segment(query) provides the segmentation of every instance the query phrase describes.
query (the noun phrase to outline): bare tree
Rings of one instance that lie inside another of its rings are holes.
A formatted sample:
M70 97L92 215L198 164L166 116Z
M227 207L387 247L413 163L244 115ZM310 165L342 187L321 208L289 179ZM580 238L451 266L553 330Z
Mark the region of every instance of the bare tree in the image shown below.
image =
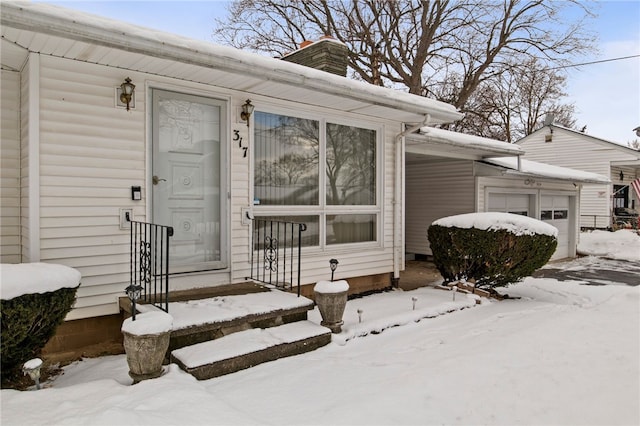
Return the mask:
M585 24L591 15L588 10L589 4L576 0L556 2L545 0L504 0L498 1L476 0L263 0L237 0L230 4L228 20L217 20L215 34L219 41L236 47L265 53L278 57L295 50L301 41L314 40L323 35L331 35L347 45L350 52L349 64L351 76L375 84L404 88L411 93L424 95L448 102L463 110L480 86L496 81L519 64L535 59L544 64L562 65L591 49L593 38ZM563 13L569 9L580 12L569 15Z
M574 104L563 103L559 100L566 96L564 89L567 77L557 70L551 70L532 59L520 64L515 64L507 71L496 78L483 82L470 97L464 108L465 118L451 126L456 130L509 142L513 142L531 133L541 126L545 116L549 113L554 113L555 122L571 129L575 126Z

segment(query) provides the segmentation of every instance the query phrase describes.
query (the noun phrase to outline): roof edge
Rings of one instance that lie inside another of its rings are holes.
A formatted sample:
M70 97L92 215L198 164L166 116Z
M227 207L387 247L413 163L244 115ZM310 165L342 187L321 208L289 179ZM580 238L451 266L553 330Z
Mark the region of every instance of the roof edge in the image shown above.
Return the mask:
M235 73L241 72L260 79L277 81L281 83L308 87L320 92L422 115L430 114L434 123L450 123L461 119L465 116L452 105L439 101L330 74L326 72L229 47L192 39L107 18L53 5L25 2L3 2L0 23L4 26L46 34L176 61L206 67L213 67Z

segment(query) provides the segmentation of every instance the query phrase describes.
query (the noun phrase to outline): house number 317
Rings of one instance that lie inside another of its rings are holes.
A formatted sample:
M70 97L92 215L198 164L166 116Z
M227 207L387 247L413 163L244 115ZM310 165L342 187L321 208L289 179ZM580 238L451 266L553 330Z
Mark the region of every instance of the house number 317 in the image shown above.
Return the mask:
M246 158L247 156L248 147L247 146L243 146L243 139L240 135L238 130L233 130L233 141L237 141L239 146L239 148L243 150L243 158Z

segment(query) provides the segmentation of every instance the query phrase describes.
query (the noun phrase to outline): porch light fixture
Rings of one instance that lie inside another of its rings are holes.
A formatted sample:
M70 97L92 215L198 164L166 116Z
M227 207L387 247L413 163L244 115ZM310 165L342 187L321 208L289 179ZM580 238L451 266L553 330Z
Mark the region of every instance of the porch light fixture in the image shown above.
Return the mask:
M120 101L124 104L126 104L126 110L129 111L130 109L130 105L132 101L135 89L135 85L131 81L131 80L128 76L120 86L121 91L120 96Z
M623 181L624 180L624 176L623 171L620 171L619 176L620 181Z
M28 375L35 383L37 391L41 388L39 380L40 378L40 370L42 366L43 362L40 358L34 358L24 363L22 370L24 375Z
M334 273L339 263L337 259L330 259L329 264L330 262L331 276L331 281L334 281Z
M249 123L250 117L252 114L254 110L255 106L251 104L251 100L247 99L245 103L243 104L241 108L242 108L241 114L240 116L242 120L247 122L247 127L249 127Z
M125 288L125 291L130 300L132 304L132 321L135 321L136 313L136 301L140 298L142 287L139 285L130 284L129 286Z

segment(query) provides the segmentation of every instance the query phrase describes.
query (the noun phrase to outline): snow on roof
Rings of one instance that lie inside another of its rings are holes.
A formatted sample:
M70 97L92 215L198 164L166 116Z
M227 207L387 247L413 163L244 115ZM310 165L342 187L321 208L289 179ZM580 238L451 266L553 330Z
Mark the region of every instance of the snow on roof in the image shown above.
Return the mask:
M3 2L1 20L2 26L14 28L96 44L151 56L219 69L254 77L309 88L320 92L423 115L430 114L440 122L452 122L464 117L453 105L427 98L346 78L304 66L228 47L147 28L61 7L47 4L26 2L15 3Z
M582 183L601 184L609 184L610 180L606 177L598 174L557 166L550 165L529 160L520 159L521 167L518 171L518 159L514 157L493 157L484 159L483 162L493 165L509 169L506 174L527 176L550 179Z
M492 212L478 212L445 217L434 221L432 225L437 225L445 227L454 227L467 229L472 228L491 231L504 230L516 235L525 235L542 234L557 237L559 231L554 226L539 220L530 217L508 213Z
M23 263L19 264L0 264L1 300L8 300L27 294L39 294L56 291L61 288L73 288L79 285L81 278L81 274L78 270L64 265L43 263Z
M488 138L460 133L432 127L422 127L419 134L431 139L453 145L481 149L490 152L494 152L517 155L518 154L524 154L524 150L520 146Z

